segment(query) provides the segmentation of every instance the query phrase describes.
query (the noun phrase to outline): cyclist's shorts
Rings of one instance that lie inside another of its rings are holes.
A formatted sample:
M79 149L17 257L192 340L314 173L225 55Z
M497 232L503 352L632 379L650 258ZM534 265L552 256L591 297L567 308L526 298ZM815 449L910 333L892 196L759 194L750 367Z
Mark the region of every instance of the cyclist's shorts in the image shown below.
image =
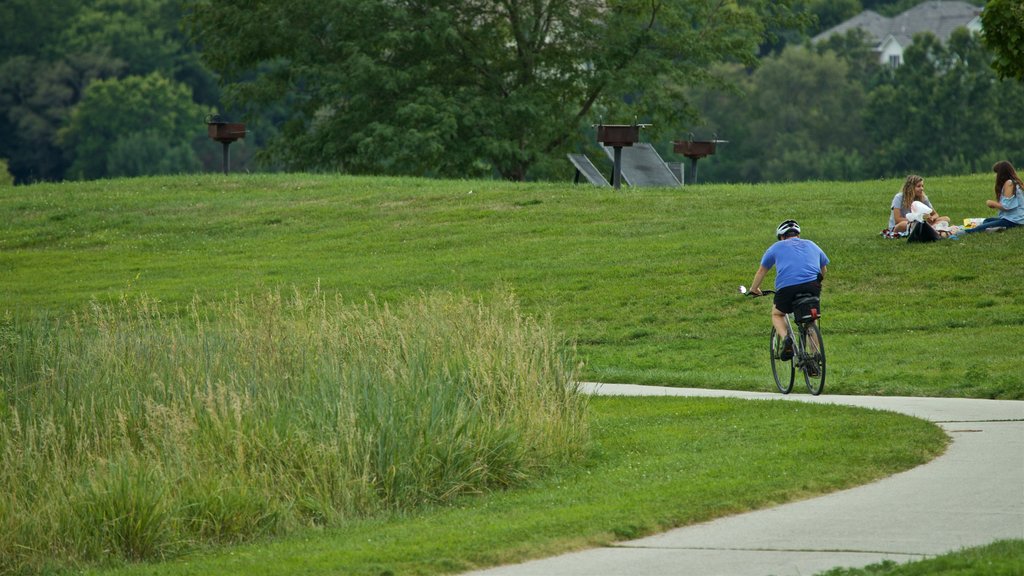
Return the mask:
M810 294L820 297L821 289L821 283L816 281L787 287L777 290L774 296L774 304L777 309L786 314L792 313L794 309L793 303L797 294Z

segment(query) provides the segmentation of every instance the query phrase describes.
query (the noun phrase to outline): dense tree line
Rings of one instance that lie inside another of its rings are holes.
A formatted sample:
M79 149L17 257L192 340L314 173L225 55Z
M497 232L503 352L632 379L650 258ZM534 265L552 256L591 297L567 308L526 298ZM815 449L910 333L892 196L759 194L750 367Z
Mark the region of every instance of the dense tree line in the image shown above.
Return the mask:
M877 65L862 39L854 33L817 46L789 46L781 54L764 59L761 67L753 72L735 67L729 69L740 92L724 96L706 91L696 96L705 115L701 129L730 142L700 167L701 174L716 181L773 181L823 179L863 179L900 176L912 171L927 174L960 174L987 171L995 161L1006 158L1024 160L1024 82L1000 80L991 65L993 56L982 46L981 38L962 29L943 45L931 34L920 35L904 53L904 64L896 69Z
M869 8L890 16L917 4L917 0L814 0L721 2L705 0L471 0L6 0L0 12L0 158L18 182L212 170L219 167L220 149L206 138L204 117L217 110L257 128L243 150L233 149L233 167L523 179L567 179L566 151L587 151L599 158L592 123L652 122L643 135L669 155L671 139L714 134L730 143L701 165L702 180L741 181L868 178L918 171L930 174L985 170L995 158L1024 158L1020 122L1024 108L1019 37L1024 16L1017 1L992 0L985 15L986 34L981 38L962 32L945 45L926 35L916 40L900 69L881 68L856 32L812 47L807 38ZM259 147L260 165L250 155Z
M657 118L656 131L694 116L683 95L685 87L708 80L707 70L713 63L732 59L753 67L759 46L772 29L792 28L802 22L791 1L749 0L739 3L714 0L501 0L299 0L260 3L256 11L247 0L196 1L190 21L194 36L206 49L204 56L213 69L231 81L230 97L263 105L290 101L292 115L273 151L286 165L302 169L336 169L350 172L422 174L454 177L495 175L515 180L544 175L546 161L565 163L565 152L578 146L594 122Z
M178 0L5 0L0 6L0 152L0 157L18 182L194 171L219 162L219 147L204 139L206 115L219 106L220 92L215 75L200 61L200 53L189 41L182 30L183 4Z

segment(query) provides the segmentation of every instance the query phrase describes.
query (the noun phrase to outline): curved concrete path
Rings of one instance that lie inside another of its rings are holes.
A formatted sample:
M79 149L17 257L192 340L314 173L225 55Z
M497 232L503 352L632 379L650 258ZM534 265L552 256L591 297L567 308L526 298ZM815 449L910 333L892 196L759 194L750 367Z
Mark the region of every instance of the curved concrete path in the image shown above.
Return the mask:
M936 422L953 439L946 453L928 463L870 484L815 498L671 530L654 536L545 559L473 572L477 576L668 576L768 576L807 576L836 567L860 567L885 560L907 562L1004 539L1024 539L1024 401L934 398L791 395L609 384L588 384L584 387L592 393L610 395L660 395L767 399L840 404L899 412Z

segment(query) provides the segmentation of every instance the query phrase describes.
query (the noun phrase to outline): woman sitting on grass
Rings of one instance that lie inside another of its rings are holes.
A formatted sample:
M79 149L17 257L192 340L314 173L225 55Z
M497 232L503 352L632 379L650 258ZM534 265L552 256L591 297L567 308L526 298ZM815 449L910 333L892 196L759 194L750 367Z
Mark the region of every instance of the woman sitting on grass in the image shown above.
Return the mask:
M995 187L995 200L987 200L986 205L990 208L998 210L998 216L984 219L982 223L973 228L966 229L965 232L974 232L998 228L1012 228L1024 224L1024 184L1009 161L1000 161L993 166L993 170L996 174Z
M932 206L924 191L924 180L920 175L910 174L906 178L901 191L894 196L891 205L891 212L889 222L889 230L895 233L903 234L907 232L910 222L907 217L912 211L912 206L915 201L921 202L933 209L923 220L934 227L941 222L949 223L949 216L939 216Z

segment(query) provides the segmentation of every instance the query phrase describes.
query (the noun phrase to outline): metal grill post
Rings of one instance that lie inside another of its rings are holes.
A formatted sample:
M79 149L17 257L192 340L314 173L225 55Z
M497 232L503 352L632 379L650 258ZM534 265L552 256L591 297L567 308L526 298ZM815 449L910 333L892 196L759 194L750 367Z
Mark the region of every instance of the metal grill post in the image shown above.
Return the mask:
M713 140L693 140L691 135L691 139L683 141L674 141L674 152L682 155L690 159L691 163L691 179L689 183L693 184L697 183L697 163L699 159L715 154L718 144L725 144L727 141L715 139Z
M224 174L228 174L229 170L229 145L233 142L239 139L244 139L246 132L245 123L229 123L225 121L217 114L212 114L207 118L208 134L211 139L222 143L223 151L222 166Z
M599 124L597 128L597 141L606 146L611 146L614 150L612 181L612 185L616 190L620 189L621 181L621 167L622 147L631 146L639 140L639 128L646 125L635 124L627 125L609 125Z

